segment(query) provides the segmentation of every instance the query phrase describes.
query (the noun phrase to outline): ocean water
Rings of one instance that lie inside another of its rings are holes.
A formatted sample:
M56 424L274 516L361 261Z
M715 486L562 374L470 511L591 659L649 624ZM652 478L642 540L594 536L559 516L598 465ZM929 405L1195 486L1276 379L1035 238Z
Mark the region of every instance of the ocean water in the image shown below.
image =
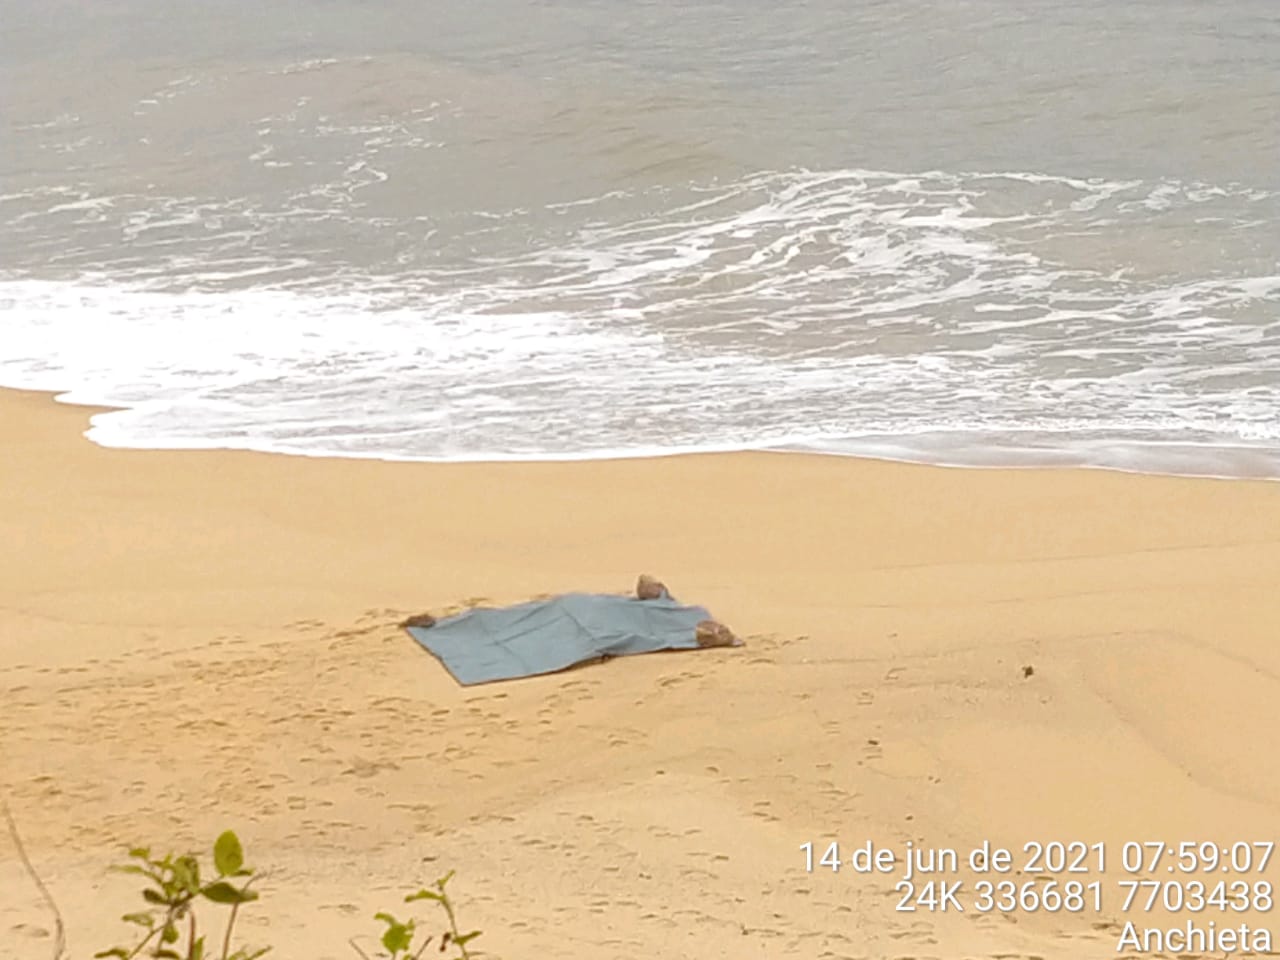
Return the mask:
M156 0L0 0L0 382L121 409L95 418L90 437L105 446L248 448L301 454L431 460L590 458L703 450L783 448L955 464L1087 465L1166 473L1280 477L1280 6L1273 0L935 0L813 0L799 3L609 0L171 2Z

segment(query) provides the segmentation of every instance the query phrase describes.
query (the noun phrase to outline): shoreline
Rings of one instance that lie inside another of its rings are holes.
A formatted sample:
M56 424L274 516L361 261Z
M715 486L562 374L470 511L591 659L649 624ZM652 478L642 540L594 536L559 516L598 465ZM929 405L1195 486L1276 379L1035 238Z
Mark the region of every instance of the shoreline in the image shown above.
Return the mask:
M277 872L261 903L246 911L247 939L322 960L347 956L346 937L375 931L372 914L451 868L463 923L486 931L477 945L509 960L555 951L566 959L920 954L1091 957L1113 952L1127 917L1113 906L1081 915L1019 913L1011 919L894 910L893 878L803 871L802 842L972 848L987 840L1017 850L1028 841L1242 840L1270 837L1280 810L1280 762L1261 750L1280 692L1280 489L1269 481L1218 482L1093 470L961 470L819 455L743 453L568 463L413 464L224 451L141 451L99 447L82 437L89 409L35 392L0 391L0 572L0 780L33 859L66 913L73 956L119 943L133 887L105 871L127 844L204 848L221 829L237 829L253 864ZM462 689L396 625L403 616L483 597L500 604L573 589L625 592L642 571L662 577L681 600L703 604L748 641L742 649L631 657L526 681ZM0 843L0 917L0 954L47 953L47 919L5 840Z
M72 399L75 390L46 391L0 386L0 390L46 395L58 403L91 410L84 436L105 449L245 452L325 460L359 460L392 463L436 464L579 463L660 459L668 457L767 454L831 457L948 469L1003 470L1102 470L1134 475L1209 480L1280 481L1280 450L1240 443L1190 443L1172 440L1080 439L1055 447L1000 444L993 435L974 434L974 442L943 452L909 448L914 436L782 442L758 447L729 444L604 450L584 453L550 454L473 453L454 457L433 457L327 449L289 449L267 443L248 442L238 445L220 445L196 439L174 441L164 445L105 444L92 436L100 418L129 413L134 408ZM1001 438L1016 433L1031 437L1043 437L1045 430L1002 431ZM1208 464L1229 462L1236 468L1211 468ZM1145 456L1158 462L1138 463ZM1092 447L1092 456L1081 451Z

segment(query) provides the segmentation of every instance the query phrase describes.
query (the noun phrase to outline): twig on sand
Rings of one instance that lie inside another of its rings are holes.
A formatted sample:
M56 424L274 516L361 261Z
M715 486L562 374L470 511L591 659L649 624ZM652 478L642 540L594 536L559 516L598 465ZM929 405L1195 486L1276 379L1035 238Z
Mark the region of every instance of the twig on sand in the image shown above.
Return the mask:
M55 918L55 938L53 960L62 960L66 952L65 927L61 913L53 897L35 869L28 856L18 831L7 801L0 801L0 809L7 823L8 831L23 866Z

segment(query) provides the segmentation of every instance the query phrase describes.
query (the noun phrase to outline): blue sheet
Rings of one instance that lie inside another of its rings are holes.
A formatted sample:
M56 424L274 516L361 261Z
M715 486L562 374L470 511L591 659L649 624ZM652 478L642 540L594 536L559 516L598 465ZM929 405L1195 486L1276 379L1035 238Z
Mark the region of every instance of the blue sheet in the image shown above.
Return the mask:
M711 616L703 607L682 605L669 596L643 600L622 596L575 593L503 608L476 608L435 622L432 626L406 626L412 637L436 657L463 686L556 672L590 660L671 649L697 648L696 626Z

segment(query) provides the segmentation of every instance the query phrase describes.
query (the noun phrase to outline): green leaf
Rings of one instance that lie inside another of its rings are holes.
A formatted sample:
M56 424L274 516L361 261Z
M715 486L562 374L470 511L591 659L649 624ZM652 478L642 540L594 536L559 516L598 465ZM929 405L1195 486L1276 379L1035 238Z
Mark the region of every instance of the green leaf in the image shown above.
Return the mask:
M218 904L238 904L250 902L258 899L259 894L255 891L238 888L225 881L218 881L204 888L200 892L207 899Z
M178 858L172 865L174 878L179 888L186 892L193 894L197 892L200 886L199 879L199 865L195 858L189 855Z
M187 960L203 960L205 947L205 939L202 935L191 946Z
M442 895L433 891L422 889L416 893L405 896L405 902L412 902L425 899L439 902L443 900Z
M128 856L139 859L150 860L150 848L146 847L134 847L129 850Z
M394 955L400 952L408 950L412 942L414 925L412 920L407 925L394 921L388 921L388 928L382 936L381 941L385 949Z
M156 958L163 958L163 960L183 960L180 954L173 950L165 948L157 950L153 955Z
M243 848L236 834L229 830L222 833L217 839L214 846L214 860L215 866L220 876L227 876L236 874L243 868L244 862Z
M179 933L176 926L172 923L168 923L163 929L161 935L161 942L166 943L173 943L177 941L179 937Z
M436 882L436 886L443 894L445 885L453 878L456 872L455 870L451 870Z
M110 871L115 872L129 874L151 876L151 873L138 865L130 864L111 866Z
M482 931L474 930L468 933L454 937L454 943L460 946L464 946L472 940L480 935Z
M166 905L169 901L159 891L148 888L142 891L142 895L147 902L160 905Z
M124 915L120 918L125 922L149 928L154 927L155 919L150 913L139 912Z
M128 960L129 954L125 948L121 947L117 947L93 954L95 958L121 958L121 960Z

